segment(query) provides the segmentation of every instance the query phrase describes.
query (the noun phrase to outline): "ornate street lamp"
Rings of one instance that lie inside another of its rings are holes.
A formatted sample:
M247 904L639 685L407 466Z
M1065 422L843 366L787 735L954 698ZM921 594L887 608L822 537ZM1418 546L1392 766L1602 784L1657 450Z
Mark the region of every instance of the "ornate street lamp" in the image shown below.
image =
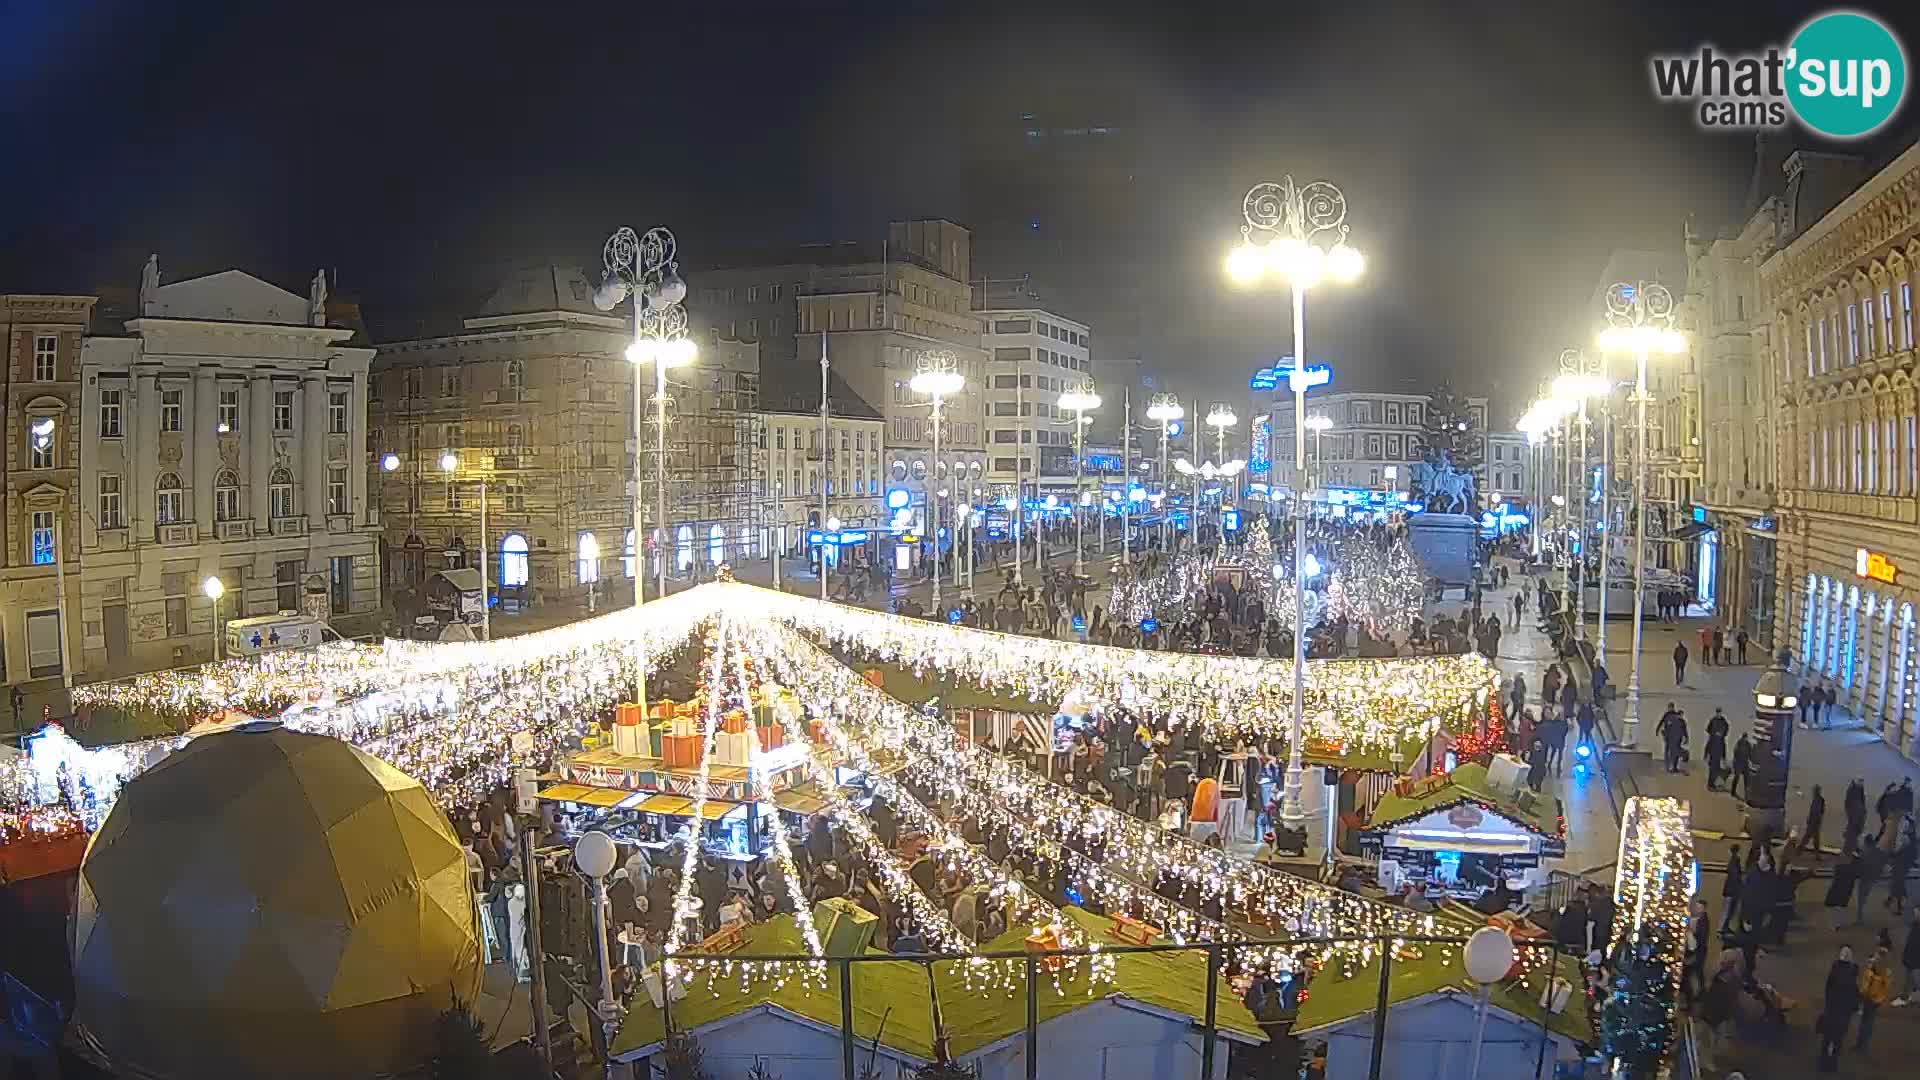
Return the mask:
M1076 577L1084 575L1083 544L1084 513L1088 502L1083 491L1084 435L1088 420L1086 413L1096 410L1102 404L1090 381L1059 395L1058 407L1075 413L1075 492L1072 511L1075 518L1075 549L1074 572Z
M1294 687L1289 760L1280 815L1288 828L1300 828L1306 819L1301 800L1303 772L1302 751L1305 686L1304 628L1299 615L1304 611L1305 499L1298 494L1305 477L1305 392L1316 380L1307 364L1304 329L1305 291L1326 280L1351 282L1365 269L1362 254L1345 243L1348 234L1346 197L1337 186L1322 180L1298 186L1290 175L1280 181L1257 184L1243 198L1243 242L1228 256L1226 268L1234 283L1250 287L1269 277L1286 280L1291 296L1295 363L1287 375L1294 393L1296 489L1294 504Z
M931 534L933 542L933 562L931 597L935 613L941 612L941 547L938 480L937 474L940 457L939 441L943 399L956 393L964 386L964 379L958 370L958 357L953 353L942 349L923 354L908 387L915 392L928 395L931 400L932 456L935 465L928 478L928 499L931 509Z

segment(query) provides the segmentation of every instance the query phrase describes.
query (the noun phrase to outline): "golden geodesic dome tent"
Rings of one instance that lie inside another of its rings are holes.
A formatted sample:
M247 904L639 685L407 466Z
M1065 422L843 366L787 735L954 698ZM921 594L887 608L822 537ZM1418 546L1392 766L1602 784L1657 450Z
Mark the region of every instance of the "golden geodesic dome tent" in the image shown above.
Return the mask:
M419 1066L430 1053L433 1018L457 999L471 1003L479 988L481 964L464 854L446 818L417 781L345 742L267 724L197 737L127 784L91 843L81 868L74 928L75 1021L84 1036L126 1073L164 1077L275 1076L355 1077Z

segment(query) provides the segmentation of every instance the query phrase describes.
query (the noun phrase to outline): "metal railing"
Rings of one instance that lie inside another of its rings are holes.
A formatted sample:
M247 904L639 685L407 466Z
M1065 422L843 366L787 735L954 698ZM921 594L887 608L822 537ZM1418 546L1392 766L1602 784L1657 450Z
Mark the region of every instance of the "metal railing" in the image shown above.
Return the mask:
M1219 998L1223 974L1236 967L1238 954L1247 949L1270 955L1276 950L1309 949L1317 946L1394 943L1399 946L1465 946L1465 936L1397 937L1356 935L1340 936L1130 945L1106 942L1094 948L963 953L867 954L816 958L804 955L739 952L720 954L678 953L672 962L695 969L713 964L733 971L752 964L826 965L833 975L840 1006L839 1036L844 1080L858 1080L855 1049L878 1038L859 1035L854 1030L853 965L874 963L927 965L1009 960L1024 969L1024 1075L1030 1080L1040 1078L1039 1005L1042 980L1051 981L1056 957L1070 964L1086 964L1088 958L1167 953L1204 953L1207 963L1204 1003L1198 1026L1201 1036L1199 1078L1214 1077L1220 1039ZM1386 1045L1394 949L1382 949L1373 1004L1369 1080L1381 1080ZM1539 1011L1534 1080L1550 1076L1551 991ZM1516 939L1513 943L1518 952L1545 949L1552 955L1549 967L1559 962L1554 941ZM663 1031L674 1033L674 997L662 990ZM689 993L702 993L706 979L697 970L691 975ZM646 990L636 990L638 1007L652 1007ZM1567 1007L1584 1007L1584 998L1577 993ZM1283 1020L1260 1022L1263 1029ZM937 995L931 1003L938 1015ZM729 975L717 976L724 985Z

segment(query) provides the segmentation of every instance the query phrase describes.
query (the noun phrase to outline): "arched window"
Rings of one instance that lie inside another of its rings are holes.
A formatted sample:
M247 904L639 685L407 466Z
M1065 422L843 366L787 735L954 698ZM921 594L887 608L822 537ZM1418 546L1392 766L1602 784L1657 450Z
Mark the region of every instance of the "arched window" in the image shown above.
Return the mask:
M679 571L685 571L690 568L693 556L693 533L691 527L683 525L678 531L677 540L676 566Z
M666 545L663 530L657 528L651 532L651 545L652 557L649 563L649 573L657 575L661 572Z
M711 565L717 566L726 562L726 543L724 527L715 524L709 531L709 558Z
M508 424L505 433L505 446L510 453L518 453L523 446L524 436L522 426L518 424Z
M269 489L270 505L270 515L274 520L294 517L294 505L292 475L285 467L276 467L270 475Z
M240 491L236 475L230 470L222 470L216 476L214 483L215 520L222 522L238 520L241 516L240 501Z
M737 557L744 559L757 556L758 552L758 533L750 527L742 525L739 529L738 536Z
M523 362L517 359L507 360L505 367L505 385L508 390L517 391L524 389L525 385L525 368Z
M625 576L630 579L634 578L636 569L635 554L635 533L634 529L628 529L625 534L623 564Z
M526 586L529 582L529 547L527 539L519 533L509 533L501 541L500 586Z
M578 542L577 555L578 580L584 585L599 581L599 567L600 549L593 532L587 531L580 534Z
M156 483L156 502L155 521L160 524L168 524L185 520L183 491L178 475L172 472L167 472L160 475Z

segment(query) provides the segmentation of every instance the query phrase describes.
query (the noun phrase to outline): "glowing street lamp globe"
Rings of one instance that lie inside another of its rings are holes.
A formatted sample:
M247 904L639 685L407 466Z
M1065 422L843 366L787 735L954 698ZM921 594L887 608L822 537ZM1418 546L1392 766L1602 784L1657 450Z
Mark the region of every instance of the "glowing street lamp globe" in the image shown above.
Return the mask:
M443 471L450 473L456 471L459 463L457 455L451 452L448 452L443 454L439 460L439 464Z
M1074 389L1061 394L1057 403L1060 408L1075 412L1087 412L1099 408L1102 400L1098 394L1086 389Z
M1160 395L1153 399L1146 413L1149 420L1162 423L1168 423L1182 419L1186 412L1178 401L1166 395Z
M1331 418L1325 415L1313 415L1306 418L1303 423L1306 430L1318 433L1324 432L1333 428L1333 422Z

